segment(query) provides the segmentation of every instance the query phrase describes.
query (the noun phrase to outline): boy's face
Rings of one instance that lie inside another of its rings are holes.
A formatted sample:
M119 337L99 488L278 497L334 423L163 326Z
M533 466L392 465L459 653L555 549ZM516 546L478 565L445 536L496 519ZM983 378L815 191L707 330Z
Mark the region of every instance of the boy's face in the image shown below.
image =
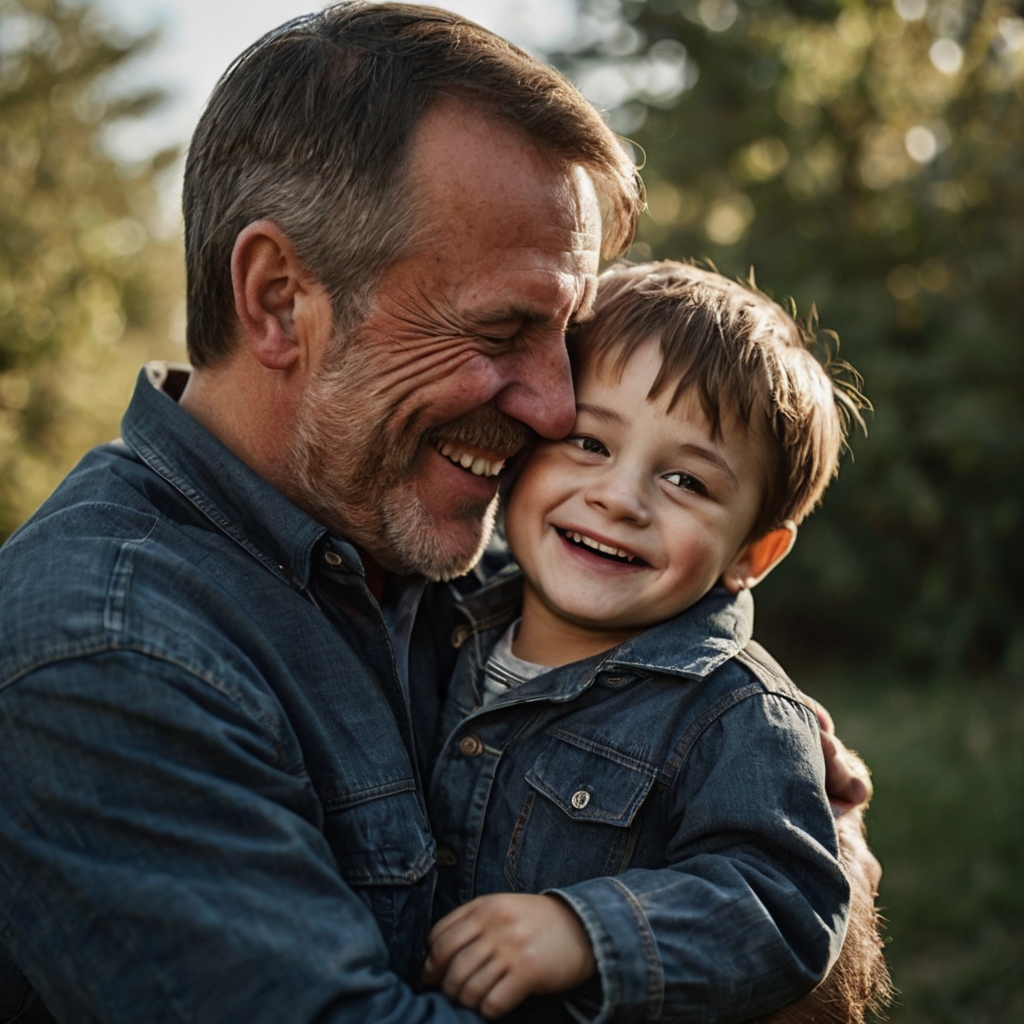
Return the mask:
M619 380L613 369L587 369L576 383L577 414L573 431L565 440L540 444L523 468L510 499L506 520L509 544L525 576L524 611L573 623L584 630L634 632L668 619L697 601L723 576L730 582L758 514L765 480L763 445L727 414L723 419L723 435L715 439L696 393L685 393L670 412L671 386L652 402L646 399L662 361L656 340L640 347L627 363Z

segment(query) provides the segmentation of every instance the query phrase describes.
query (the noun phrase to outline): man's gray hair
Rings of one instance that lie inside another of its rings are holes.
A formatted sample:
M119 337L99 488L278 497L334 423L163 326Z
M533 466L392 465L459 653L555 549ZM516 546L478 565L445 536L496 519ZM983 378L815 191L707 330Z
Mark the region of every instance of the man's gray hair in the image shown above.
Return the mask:
M517 126L549 157L566 166L581 166L589 173L606 207L602 250L609 258L621 253L631 240L644 199L633 161L596 111L562 75L492 33L450 12L414 5L353 0L289 22L261 38L232 64L216 86L193 137L186 165L183 195L188 305L188 353L195 366L209 366L221 361L231 351L237 329L230 266L235 240L246 225L265 218L274 221L288 237L307 268L329 292L338 328L358 322L366 299L384 269L400 257L409 240L416 203L403 189L410 140L418 119L432 100L444 95L461 98Z

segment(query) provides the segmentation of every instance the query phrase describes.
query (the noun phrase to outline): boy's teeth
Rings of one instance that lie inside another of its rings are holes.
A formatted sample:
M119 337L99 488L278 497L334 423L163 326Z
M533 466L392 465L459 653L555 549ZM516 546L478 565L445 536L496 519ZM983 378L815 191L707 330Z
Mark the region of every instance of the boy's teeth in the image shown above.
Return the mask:
M498 475L504 467L506 460L491 461L485 458L457 450L451 442L446 442L437 450L451 462L471 472L473 475L491 477Z
M634 561L635 556L621 549L603 544L587 536L573 531L570 535L575 542L606 554L610 554L625 559L630 562Z

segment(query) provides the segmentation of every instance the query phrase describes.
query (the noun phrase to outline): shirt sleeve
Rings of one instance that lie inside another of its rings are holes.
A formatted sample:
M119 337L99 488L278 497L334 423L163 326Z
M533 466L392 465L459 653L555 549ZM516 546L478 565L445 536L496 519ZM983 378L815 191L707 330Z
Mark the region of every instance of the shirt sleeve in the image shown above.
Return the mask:
M283 768L279 738L219 687L167 661L138 652L114 651L52 664L12 683L0 695L0 936L56 1018L80 1023L304 1024L479 1024L480 1017L452 1006L439 994L416 994L388 969L388 952L373 915L343 880L319 825L320 805L302 767Z
M663 796L670 837L664 869L631 869L613 877L597 878L552 891L570 904L584 923L595 951L602 988L602 1004L569 999L566 1006L580 1022L655 1019L668 1022L728 1022L744 1020L798 999L820 981L841 947L849 904L849 884L839 864L834 823L823 788L823 767L817 729L808 710L784 696L762 693L742 700L710 724L687 751L675 782Z

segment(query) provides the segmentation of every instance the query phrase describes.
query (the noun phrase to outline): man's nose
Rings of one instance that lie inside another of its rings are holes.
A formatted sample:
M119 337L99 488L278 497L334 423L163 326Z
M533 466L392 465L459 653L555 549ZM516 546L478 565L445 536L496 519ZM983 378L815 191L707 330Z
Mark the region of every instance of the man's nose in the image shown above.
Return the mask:
M542 345L532 345L517 353L506 366L507 383L497 398L496 404L501 411L524 423L545 439L556 440L566 436L572 428L575 418L574 396L570 366L563 335Z
M649 498L642 479L626 464L618 463L609 466L599 472L586 488L585 499L588 504L610 519L627 521L643 526L650 522Z

